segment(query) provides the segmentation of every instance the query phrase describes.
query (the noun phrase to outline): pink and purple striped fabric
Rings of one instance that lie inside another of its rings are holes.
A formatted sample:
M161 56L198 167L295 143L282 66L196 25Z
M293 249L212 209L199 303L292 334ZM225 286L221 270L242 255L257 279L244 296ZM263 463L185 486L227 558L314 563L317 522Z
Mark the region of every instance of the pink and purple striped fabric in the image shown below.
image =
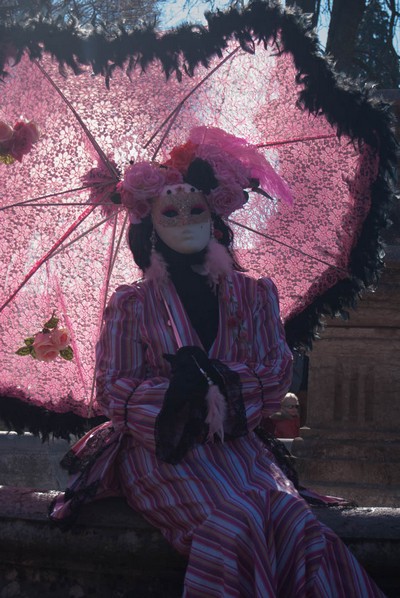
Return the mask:
M160 530L171 544L189 559L184 588L184 598L299 598L303 597L362 598L383 596L338 538L315 519L309 508L275 463L272 456L252 431L264 416L277 409L291 379L291 354L285 342L275 285L268 279L254 280L237 272L220 284L219 330L208 356L221 360L240 375L249 429L248 436L222 443L197 445L176 465L160 462L155 457L154 425L169 383L169 366L162 354L177 352L176 341L165 305L158 295L153 282L143 281L117 289L107 308L104 328L97 349L98 399L112 422L99 427L80 440L73 450L78 457L83 457L88 446L108 429L109 433L98 455L85 475L77 474L69 486L77 493L95 482L98 498L112 494L123 494L130 505ZM172 283L168 283L163 294L185 345L202 345L190 323ZM53 509L52 519L61 519L70 513L71 503L60 496Z

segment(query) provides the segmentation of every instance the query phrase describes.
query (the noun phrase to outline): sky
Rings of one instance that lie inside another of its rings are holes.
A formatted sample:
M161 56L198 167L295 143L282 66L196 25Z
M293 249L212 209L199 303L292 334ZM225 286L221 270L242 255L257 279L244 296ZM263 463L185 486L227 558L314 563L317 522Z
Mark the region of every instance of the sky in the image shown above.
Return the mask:
M185 21L205 24L204 13L210 10L210 3L199 0L195 1L179 0L172 2L167 1L161 4L162 8L161 22L164 27L168 28L177 26ZM225 0L215 0L214 4L215 8L224 9L228 7L229 3ZM188 10L187 5L188 3L196 5L190 10Z
M162 28L168 28L175 27L186 21L191 22L206 24L204 13L210 10L210 3L199 0L195 1L191 0L178 0L171 2L167 1L161 5L163 9L161 15ZM322 23L318 30L320 41L323 47L325 46L327 34L326 18L324 23ZM229 1L225 0L215 0L213 4L217 8L224 10L229 6ZM193 8L188 10L187 4L194 4Z
M167 1L162 4L163 7L161 21L163 28L171 28L179 25L186 21L205 24L204 13L210 9L210 3L199 0L176 0L173 2ZM329 19L327 15L322 15L317 31L321 45L324 49L326 43ZM214 0L214 4L215 8L224 9L229 6L228 0ZM399 50L400 46L400 26L396 28L395 47ZM188 11L187 4L196 5Z

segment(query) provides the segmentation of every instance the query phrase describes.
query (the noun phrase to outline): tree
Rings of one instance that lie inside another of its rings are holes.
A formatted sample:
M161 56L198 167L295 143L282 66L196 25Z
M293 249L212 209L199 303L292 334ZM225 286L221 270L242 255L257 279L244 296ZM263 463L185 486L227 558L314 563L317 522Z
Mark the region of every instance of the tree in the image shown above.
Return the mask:
M400 15L400 0L331 0L325 0L322 4L320 0L287 0L286 6L296 6L306 13L311 13L312 23L316 28L323 21L329 21L326 48L326 52L334 58L337 68L353 76L360 76L378 83L381 88L391 88L400 86L399 66L399 56L394 46L394 41Z
M371 0L366 9L358 30L352 62L349 67L350 74L359 75L372 81L379 82L380 87L389 89L400 87L400 62L393 45L393 37L390 15L382 6L379 0Z
M349 72L353 63L359 26L363 18L366 8L366 0L333 0L330 23L328 33L326 48L326 52L334 57L338 69L345 72Z
M56 19L67 22L71 19L75 19L83 27L94 27L101 26L106 32L111 33L117 29L121 22L129 29L142 26L149 23L156 24L158 20L161 6L165 0L0 0L0 19L4 22L15 23L39 16L46 19Z
M286 7L292 7L296 6L302 10L305 14L311 14L313 27L316 27L318 23L320 14L321 6L321 0L286 0Z

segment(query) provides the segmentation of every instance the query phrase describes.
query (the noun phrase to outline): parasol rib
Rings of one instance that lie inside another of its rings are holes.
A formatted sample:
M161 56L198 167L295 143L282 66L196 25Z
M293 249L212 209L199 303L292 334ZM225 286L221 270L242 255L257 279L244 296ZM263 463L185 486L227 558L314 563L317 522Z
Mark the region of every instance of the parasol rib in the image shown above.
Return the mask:
M336 133L332 133L330 134L324 134L312 136L307 136L300 138L293 138L285 140L281 140L266 142L262 144L256 144L256 147L260 149L268 147L272 147L284 145L304 142L324 139L335 138L337 137Z
M47 72L37 60L34 60L33 62L52 86L66 104L73 114L84 131L88 138L91 143L110 172L115 176L116 180L119 180L119 175L116 169L113 165L108 159L105 153L97 142L92 134L78 113L73 106Z
M183 104L180 104L178 108L175 110L173 115L170 119L167 127L156 149L153 154L152 159L154 161L165 140L182 108Z
M112 273L114 267L117 254L118 253L123 236L128 218L128 214L126 214L123 222L118 240L114 250L116 231L118 220L116 213L114 224L110 250L109 255L109 261L107 271L107 275L101 299L102 302L101 307L101 320L99 334L103 326L104 321L103 317L106 305L109 286ZM96 370L93 374L88 410L88 417L91 417L94 397Z
M83 206L87 206L89 202L69 202L59 203L55 202L49 203L32 203L26 206L20 204L16 204L7 207L64 207ZM100 206L110 206L110 202L96 202L95 207Z
M40 196L12 204L7 205L2 207L0 207L0 211L15 207L22 207L26 205L33 205L32 203L40 200L67 194L86 189L91 188L88 186L79 187L57 192ZM42 205L46 206L51 204L33 204L34 205ZM74 205L72 204L63 204L66 205ZM81 205L87 205L87 201L86 203ZM59 205L64 205L62 204L56 204Z
M87 384L83 373L84 369L81 361L78 348L76 344L74 330L74 326L72 321L68 314L67 306L65 300L64 295L61 288L58 277L53 274L55 282L55 287L58 297L63 313L63 317L66 325L71 335L71 342L74 354L74 358L80 380L83 388L87 391Z
M17 288L0 307L0 314L5 308L14 298L41 266L49 260L53 256L54 252L58 249L65 239L69 237L76 228L92 213L96 206L91 206L82 213L60 238L56 241L52 247L31 269L22 282Z
M64 246L60 247L58 250L53 253L51 257L54 257L65 250L71 246L79 240L87 235L94 230L95 230L110 220L116 215L112 214L94 225L79 235L74 239L68 243ZM98 205L100 204L96 204L96 206Z
M311 259L321 263L340 272L343 272L348 277L352 276L348 271L338 266L329 263L322 259L307 253L280 240L267 234L257 230L253 228L229 218L228 217L228 221L233 224L265 238L299 253Z
M238 46L231 52L220 62L206 75L196 84L193 88L179 103L173 111L171 111L161 124L145 144L142 149L146 149L155 138L169 121L170 119L174 117L175 112L179 112L184 104L197 90L200 87L222 66L238 52L241 48L241 46Z

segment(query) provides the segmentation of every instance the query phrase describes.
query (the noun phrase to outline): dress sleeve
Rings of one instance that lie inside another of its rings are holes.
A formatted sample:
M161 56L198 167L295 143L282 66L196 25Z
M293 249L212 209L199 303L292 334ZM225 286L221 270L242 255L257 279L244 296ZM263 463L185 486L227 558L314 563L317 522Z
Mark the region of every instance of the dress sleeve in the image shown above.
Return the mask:
M161 408L166 390L169 384L169 379L165 377L146 378L146 368L144 358L144 349L139 332L139 325L142 315L143 301L134 286L122 286L114 293L106 309L104 326L96 350L96 369L97 399L105 414L112 420L115 430L132 434L135 440L150 450L155 450L154 432L155 420Z
M258 426L261 420L280 408L280 402L290 387L292 374L292 354L286 342L283 324L280 317L278 293L275 284L268 278L258 280L257 297L253 317L252 358L245 363L233 362L224 362L232 370L238 373L240 377L246 413L248 429L253 429Z

